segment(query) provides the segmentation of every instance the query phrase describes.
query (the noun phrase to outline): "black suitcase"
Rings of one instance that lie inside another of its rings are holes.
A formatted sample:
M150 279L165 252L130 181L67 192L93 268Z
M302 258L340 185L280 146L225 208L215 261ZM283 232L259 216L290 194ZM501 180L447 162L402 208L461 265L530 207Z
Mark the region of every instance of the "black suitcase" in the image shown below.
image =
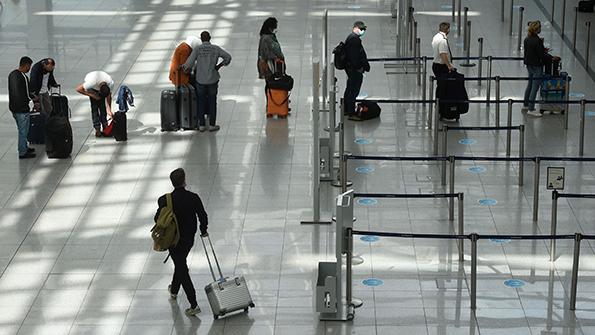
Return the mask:
M61 95L61 86L58 86L59 92L57 93L53 93L50 95L52 106L52 112L50 116L60 116L70 118L70 111L68 101L68 97Z
M595 1L591 1L579 1L578 4L578 11L581 12L592 13L594 10L595 5Z
M188 86L190 97L189 96L190 104L190 129L197 129L199 120L198 119L198 107L196 89L194 85L190 84Z
M453 71L444 76L442 80L439 91L437 91L437 98L444 100L455 100L464 101L468 100L468 95L465 86L464 75L454 71ZM439 109L440 119L455 119L457 122L460 118L460 115L468 112L469 106L469 102L439 102Z
M27 138L28 142L32 144L45 144L45 132L47 116L46 113L40 112L30 113L30 123L29 132Z
M73 142L72 129L69 121L67 117L53 116L47 119L46 128L46 150L48 158L69 158L72 152Z
M116 141L127 141L127 120L126 113L124 112L119 111L115 113L114 114L112 123L113 122L114 123L113 128L112 134Z
M551 54L547 53L545 54L544 65L544 75L557 76L561 75L560 74L561 66L561 58L557 56L552 56Z
M161 120L161 131L175 131L180 128L178 110L178 94L176 89L171 89L169 90L165 90L161 92L160 112Z
M191 94L191 85L181 85L178 92L179 100L180 126L181 129L187 130L191 129L195 129L192 124L192 105L197 106L193 102L191 96L194 94Z

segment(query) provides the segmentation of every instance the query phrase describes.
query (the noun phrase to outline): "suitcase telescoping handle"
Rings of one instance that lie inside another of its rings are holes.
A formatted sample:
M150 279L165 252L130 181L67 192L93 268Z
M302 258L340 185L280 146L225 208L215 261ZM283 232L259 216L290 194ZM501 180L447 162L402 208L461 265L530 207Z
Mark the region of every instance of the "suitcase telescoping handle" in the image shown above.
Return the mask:
M201 241L203 245L211 273L214 281L218 281L215 275L211 261L209 256L209 252L204 241L205 237L201 236ZM211 249L220 277L219 281L224 279L220 266L211 241L210 236L207 235L206 237L209 243Z

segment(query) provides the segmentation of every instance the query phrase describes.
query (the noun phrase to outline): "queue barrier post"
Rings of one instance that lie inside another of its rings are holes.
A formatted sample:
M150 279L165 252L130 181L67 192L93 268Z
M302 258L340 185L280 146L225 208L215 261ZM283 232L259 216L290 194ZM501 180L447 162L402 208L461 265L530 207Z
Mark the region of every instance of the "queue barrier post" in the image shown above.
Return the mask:
M566 0L563 0L562 3L562 15L560 28L561 30L561 37L563 38L565 34L565 25L566 17L565 19L566 11Z
M496 75L495 80L495 94L496 114L495 116L496 126L500 126L500 98L501 100L500 93L500 77Z
M513 28L514 10L514 0L511 0L510 5L510 14L509 31L509 35L512 36L513 34Z
M574 54L576 51L576 40L577 36L578 18L578 7L574 7L574 11L575 13L574 18L573 31L572 46L572 50Z
M421 54L420 56L421 50L421 42L420 38L416 38L415 56L415 60L417 76L417 85L421 87L421 70L422 72L421 65ZM415 30L417 31L417 22L415 22L416 26Z
M433 120L434 104L430 103L429 105L428 118L428 129L432 131L433 124ZM434 85L435 77L432 75L430 78L429 95L430 99L434 99ZM438 112L438 108L436 111Z
M455 192L455 157L453 156L448 156L449 168L449 193L454 194ZM449 198L449 220L452 221L454 220L454 200L453 198ZM459 206L459 214L460 216L460 211L461 209Z
M469 30L468 21L468 12L469 8L468 7L464 7L463 12L463 50L466 52L469 48L469 41L467 37L468 37Z
M478 59L479 57L478 64L478 77L479 77L478 81L478 85L481 86L482 85L482 81L481 79L483 72L483 38L481 37L479 38L478 39Z
M348 306L351 306L353 298L352 293L352 280L353 274L352 276L353 256L353 228L349 226L346 230L346 265L346 301ZM339 232L336 233L339 234Z
M436 114L434 117L434 130L433 128L434 137L433 135L434 145L433 152L434 156L438 156L438 145L439 143L438 134L439 128L438 130L439 122L439 98L436 98L435 101Z
M442 127L442 136L443 134L442 143L442 156L445 157L447 156L448 145L447 141L448 135L448 125L444 124ZM441 164L441 182L443 186L446 185L446 161L442 161ZM450 215L448 219L453 220L452 214L452 210Z
M533 184L534 188L533 193L533 222L537 225L539 210L539 196L540 170L540 166L541 158L539 157L535 157L534 173Z
M521 51L521 46L523 35L523 19L524 7L521 6L519 9L519 18L518 33L517 46L517 50Z
M525 126L523 125L519 125L519 158L520 156L519 165L519 187L523 187L524 183L524 159L525 155L524 151L525 131Z
M425 100L427 100L427 63L428 57L423 55L422 60L423 64L422 65L422 100L424 100L423 105L425 108L426 104Z
M329 153L330 151L328 166L329 164L329 169L331 182L337 180L337 175L336 175L334 157L335 152L336 124L336 96L337 92L336 79L334 75L334 63L331 61L330 66L331 77L330 79L331 83L329 93Z
M451 9L451 21L454 22L455 22L455 14L456 0L452 0Z
M457 9L457 36L460 37L461 35L461 9L462 3L461 5L462 0L458 0Z
M408 26L409 26L408 31L409 51L411 55L413 52L414 34L413 30L414 24L414 18L413 20L414 14L414 9L413 7L409 7L409 11Z
M579 152L579 156L582 157L584 156L584 143L585 129L586 107L586 100L582 99L580 103L580 123Z
M510 158L511 150L511 137L512 117L512 113L513 101L512 99L508 99L508 111L507 124L508 130L507 128L506 149L506 156Z
M501 0L501 5L500 9L501 15L501 22L504 22L505 20L505 0Z
M458 193L458 234L460 235L464 235L464 193L460 192L462 193ZM459 241L459 260L460 262L464 262L464 240L462 239L460 240ZM453 167L454 165L454 160L453 162Z
M476 303L477 281L477 247L478 235L474 233L470 235L471 243L471 293L470 291L471 307L470 305L471 310L476 310Z
M570 303L569 310L576 310L576 301L578 281L578 276L580 257L580 248L582 236L579 232L575 234L574 242L573 263L571 281Z
M492 56L488 56L487 58L488 62L488 70L487 68L488 76L486 94L486 107L489 107L490 105L491 96L492 68Z
M552 24L553 25L555 21L555 15L554 17L555 7L555 1L552 1L551 10L551 18L550 20Z
M550 235L556 235L557 227L557 207L559 195L556 189L552 193L552 199L551 220L551 224ZM554 263L556 256L556 240L551 238L550 243L550 261Z
M570 110L570 106L568 102L569 101L570 93L570 85L571 77L567 76L565 83L565 100L566 100L564 112L564 129L567 130L568 128L569 116Z
M587 23L586 21L587 33L586 47L585 60L585 67L588 71L589 68L589 64L590 48L590 43L591 27L591 23L589 20Z

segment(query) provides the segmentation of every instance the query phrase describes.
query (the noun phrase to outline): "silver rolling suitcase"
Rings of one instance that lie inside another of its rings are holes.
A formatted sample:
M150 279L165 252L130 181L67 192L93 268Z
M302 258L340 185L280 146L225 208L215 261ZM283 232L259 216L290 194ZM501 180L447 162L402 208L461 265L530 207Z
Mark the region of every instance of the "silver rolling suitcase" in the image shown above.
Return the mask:
M207 236L208 241L220 276L217 280L210 260L208 251L203 236L201 239L207 258L209 266L214 282L205 286L205 291L215 320L232 312L240 310L248 313L249 307L255 306L248 289L247 284L243 276L239 276L231 278L227 277L223 277L210 237Z

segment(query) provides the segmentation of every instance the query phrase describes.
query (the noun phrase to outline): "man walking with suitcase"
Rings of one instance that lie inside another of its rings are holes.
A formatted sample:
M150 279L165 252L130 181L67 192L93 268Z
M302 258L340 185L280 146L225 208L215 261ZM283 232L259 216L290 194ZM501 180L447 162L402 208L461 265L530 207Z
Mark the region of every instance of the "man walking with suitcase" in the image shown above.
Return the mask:
M370 67L367 56L362 44L361 38L365 35L366 27L364 23L360 21L356 21L353 26L352 33L346 38L344 47L346 58L345 70L347 75L347 79L346 88L344 94L344 113L349 116L354 115L356 99L360 92L363 81L363 74L370 71Z
M217 131L221 128L216 123L218 83L220 78L219 69L230 64L232 58L230 54L218 46L210 43L211 37L209 31L203 31L200 36L202 44L192 50L192 53L182 67L185 72L190 72L196 62L196 80L199 126L199 131L203 132L207 130L205 116L208 115L209 121L209 131ZM222 62L218 64L219 58L222 58Z
M12 113L14 119L15 119L18 130L18 149L19 159L35 158L34 148L28 148L27 138L30 125L30 103L31 99L29 86L30 84L29 79L26 74L30 71L32 63L31 58L25 56L20 59L19 68L12 71L9 75L8 80L9 102L9 109Z
M185 310L187 315L196 315L201 311L197 303L196 296L196 292L191 279L187 263L187 257L194 244L194 240L197 229L197 216L200 222L200 230L201 236L208 236L207 230L208 224L208 217L201 200L198 194L186 190L185 172L181 167L171 172L170 177L174 190L172 193L172 203L173 211L177 220L180 238L177 244L169 249L169 253L174 263L175 268L171 284L168 287L169 294L171 299L176 299L181 286L184 290L191 307ZM157 222L161 209L167 206L167 200L165 195L158 198L158 205L159 207L155 216L155 222Z
M107 115L113 118L113 114L111 110L111 91L114 85L114 82L110 75L103 71L93 71L86 75L83 83L79 85L76 89L77 92L90 98L93 127L95 128L95 137L102 137L101 129L106 129L107 125Z
M34 96L38 97L42 112L49 116L52 112L52 102L50 96L50 91L52 87L57 87L59 86L56 81L53 73L55 66L55 61L51 58L46 58L34 64L31 70L31 80L30 91Z

